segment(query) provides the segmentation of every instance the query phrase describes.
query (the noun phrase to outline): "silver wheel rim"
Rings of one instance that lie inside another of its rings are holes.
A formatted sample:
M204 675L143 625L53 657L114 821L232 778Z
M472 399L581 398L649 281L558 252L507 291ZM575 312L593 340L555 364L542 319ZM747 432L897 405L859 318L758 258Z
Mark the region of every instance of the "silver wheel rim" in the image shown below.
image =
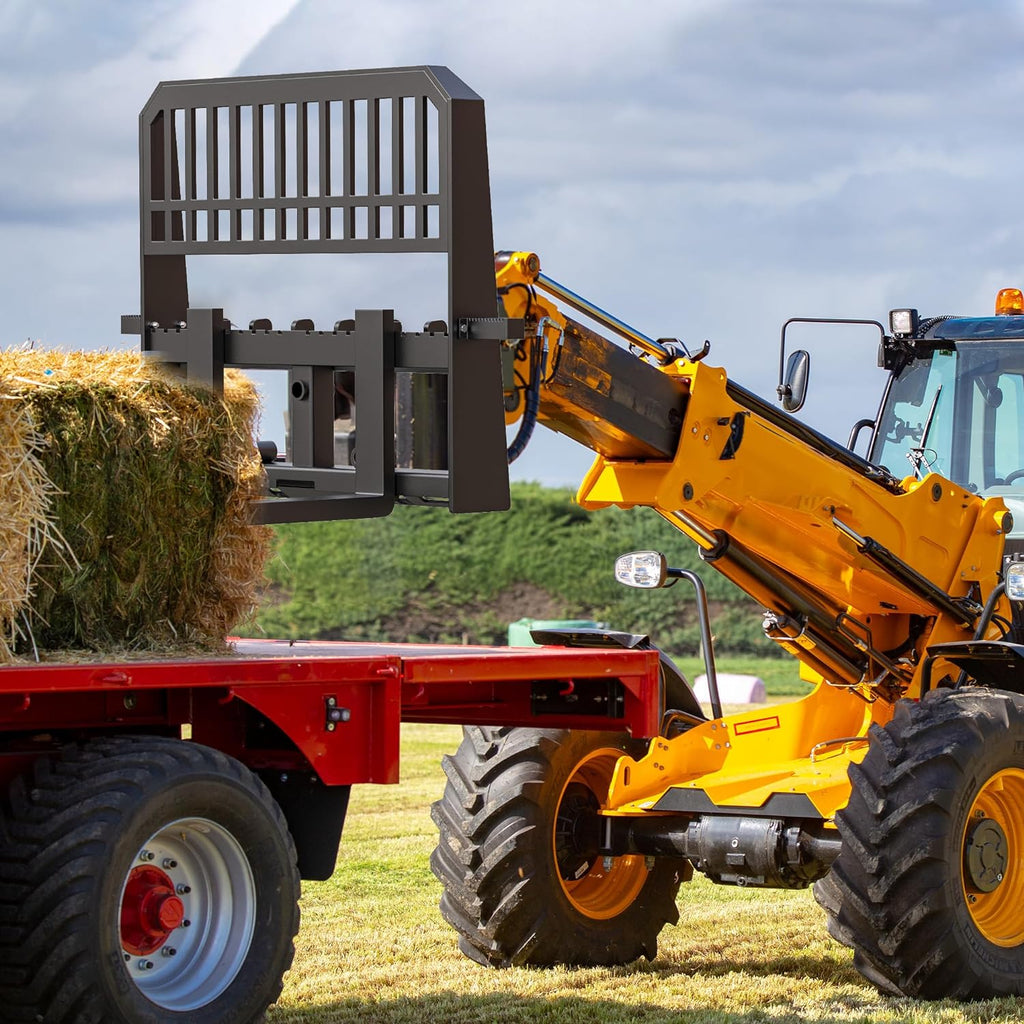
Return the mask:
M122 885L115 926L130 979L148 1000L169 1011L187 1011L209 1004L228 988L246 959L254 935L256 900L253 872L248 859L237 840L224 827L206 818L182 818L167 824L151 836L140 849ZM130 903L135 903L134 890L129 891L129 882L140 867L157 871L172 882L176 901L170 917L183 913L183 920L163 937L149 940L158 944L152 951L140 952L122 921L126 892Z

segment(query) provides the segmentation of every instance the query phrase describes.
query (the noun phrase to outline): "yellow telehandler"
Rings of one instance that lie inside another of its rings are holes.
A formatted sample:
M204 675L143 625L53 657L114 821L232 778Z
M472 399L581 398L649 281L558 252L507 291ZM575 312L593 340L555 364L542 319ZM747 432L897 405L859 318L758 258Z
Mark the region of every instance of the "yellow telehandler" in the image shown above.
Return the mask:
M1024 622L1015 599L1024 596L1024 572L1010 508L1024 497L1024 324L1020 291L1001 291L994 317L921 319L915 310L893 310L888 330L879 323L879 359L890 378L876 418L859 423L848 448L796 420L808 386L808 353L783 354L779 408L739 386L720 369L673 341L648 338L544 274L536 252L499 252L495 280L507 316L525 320L525 338L506 343L506 416L521 425L509 453L517 456L537 423L565 433L597 452L577 496L583 507L651 507L695 542L702 557L765 607L764 632L797 659L814 690L793 703L723 714L710 661L711 716L667 668L662 732L645 744L607 734L475 727L445 765L448 787L433 809L441 838L431 864L445 888L441 907L467 955L484 964L612 964L655 954L659 930L678 919L678 889L696 870L725 885L795 888L813 884L833 936L854 949L856 967L882 990L916 996L972 998L1024 993ZM694 574L671 568L657 551L620 557L615 573L628 586L657 587ZM566 305L622 337L627 350L567 315ZM866 458L853 453L856 434L872 432ZM578 634L563 643L612 642Z

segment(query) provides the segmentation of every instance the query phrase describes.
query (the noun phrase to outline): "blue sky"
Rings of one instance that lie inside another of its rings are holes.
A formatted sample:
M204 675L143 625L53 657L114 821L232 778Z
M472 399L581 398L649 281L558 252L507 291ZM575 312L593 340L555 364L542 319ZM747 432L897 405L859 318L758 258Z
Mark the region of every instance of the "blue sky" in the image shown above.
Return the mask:
M711 359L754 391L774 391L779 327L789 315L884 317L890 307L912 305L927 314L989 312L997 288L1024 285L1020 180L1024 159L1024 15L1018 2L934 0L646 0L642 3L522 0L513 6L457 0L282 0L7 0L0 8L0 301L4 314L0 344L26 340L85 348L133 344L117 335L119 314L137 311L137 114L158 80L427 63L447 64L486 99L496 247L536 249L549 273L651 335L713 342ZM321 260L206 267L193 282L193 301L220 305L239 323L259 315L334 321L358 306L392 305L407 323L438 315L432 274L401 266L390 292L375 268ZM838 334L806 339L814 347L812 418L843 440L852 421L874 413L874 341ZM576 484L590 458L581 447L539 431L514 476Z

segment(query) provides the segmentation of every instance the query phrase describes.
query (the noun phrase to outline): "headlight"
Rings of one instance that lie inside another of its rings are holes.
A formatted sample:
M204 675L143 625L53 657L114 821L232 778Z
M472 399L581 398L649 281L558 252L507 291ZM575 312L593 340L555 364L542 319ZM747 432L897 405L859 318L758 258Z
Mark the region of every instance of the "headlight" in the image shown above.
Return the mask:
M615 562L615 576L618 582L631 587L646 589L654 589L663 586L667 577L667 563L664 555L656 551L639 551L620 555Z
M908 336L913 335L917 328L918 322L918 311L914 309L896 309L889 312L890 333L896 336Z
M1015 562L1008 566L1005 573L1006 594L1009 599L1016 602L1024 601L1024 562Z

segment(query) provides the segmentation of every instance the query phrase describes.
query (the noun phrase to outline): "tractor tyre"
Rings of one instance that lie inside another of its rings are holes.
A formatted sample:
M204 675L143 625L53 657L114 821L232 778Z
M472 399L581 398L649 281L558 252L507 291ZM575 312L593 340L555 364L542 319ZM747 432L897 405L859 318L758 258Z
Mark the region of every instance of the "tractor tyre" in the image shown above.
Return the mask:
M929 999L976 999L1024 994L1024 696L980 687L933 691L919 703L900 701L890 724L873 728L864 762L850 766L851 796L848 805L836 817L843 845L829 875L816 885L816 896L828 914L830 934L855 950L854 966L881 991Z
M298 921L299 882L295 850L281 811L261 782L243 765L219 752L194 743L156 737L122 737L95 740L37 761L29 777L14 782L0 822L0 1013L4 1021L56 1024L246 1024L259 1020L281 991L283 974L291 964Z
M679 920L675 900L681 881L690 877L693 868L684 860L628 856L616 857L609 871L598 853L594 813L603 805L615 761L624 753L636 751L636 744L625 735L574 731L467 727L457 753L443 759L447 782L443 797L431 809L441 835L430 865L443 886L441 913L460 935L459 946L468 957L486 966L611 965L657 955L657 937L664 925Z

